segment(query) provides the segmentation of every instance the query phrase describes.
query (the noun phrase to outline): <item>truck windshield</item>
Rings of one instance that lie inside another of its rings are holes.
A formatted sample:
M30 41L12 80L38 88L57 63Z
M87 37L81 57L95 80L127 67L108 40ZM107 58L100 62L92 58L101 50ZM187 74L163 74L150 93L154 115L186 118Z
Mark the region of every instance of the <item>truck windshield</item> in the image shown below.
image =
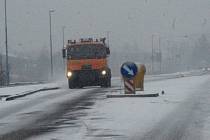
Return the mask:
M105 58L106 56L106 47L102 46L92 45L79 45L75 46L72 46L67 49L68 59L94 59Z

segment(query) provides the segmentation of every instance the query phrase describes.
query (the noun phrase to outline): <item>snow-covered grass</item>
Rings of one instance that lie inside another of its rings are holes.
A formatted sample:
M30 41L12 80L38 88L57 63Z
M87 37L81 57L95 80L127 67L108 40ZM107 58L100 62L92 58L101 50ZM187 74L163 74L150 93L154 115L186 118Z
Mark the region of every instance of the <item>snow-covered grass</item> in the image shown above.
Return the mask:
M64 129L60 129L55 132L47 134L42 136L34 137L31 139L46 139L44 140L59 139L63 140L74 139L81 140L85 139L89 140L90 139L129 139L134 136L138 135L138 136L146 134L149 131L161 120L173 111L188 98L196 92L200 87L203 84L210 78L210 76L207 75L203 76L199 76L180 78L173 79L161 81L157 81L149 82L145 83L145 93L154 93L164 90L165 94L155 98L108 98L103 100L97 101L95 105L90 109L85 111L88 115L80 118L77 122L81 127L68 127ZM117 91L116 94L120 94Z

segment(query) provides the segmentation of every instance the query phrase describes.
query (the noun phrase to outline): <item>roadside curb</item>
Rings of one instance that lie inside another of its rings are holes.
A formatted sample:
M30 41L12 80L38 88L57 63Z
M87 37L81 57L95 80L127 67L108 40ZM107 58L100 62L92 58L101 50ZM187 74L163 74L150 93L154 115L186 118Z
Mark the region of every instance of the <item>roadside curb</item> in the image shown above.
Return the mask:
M21 94L12 95L5 98L4 99L5 101L9 101L14 100L18 98L24 97L30 95L31 95L38 92L52 90L56 90L61 88L59 87L53 87L51 88L43 88L35 90L29 91L27 91Z
M9 86L10 87L18 86L31 85L44 84L46 82L18 82L14 83L10 83Z
M159 93L155 93L157 94L134 94L130 95L126 94L121 95L123 94L117 94L107 95L107 98L117 98L130 97L158 97L159 95Z

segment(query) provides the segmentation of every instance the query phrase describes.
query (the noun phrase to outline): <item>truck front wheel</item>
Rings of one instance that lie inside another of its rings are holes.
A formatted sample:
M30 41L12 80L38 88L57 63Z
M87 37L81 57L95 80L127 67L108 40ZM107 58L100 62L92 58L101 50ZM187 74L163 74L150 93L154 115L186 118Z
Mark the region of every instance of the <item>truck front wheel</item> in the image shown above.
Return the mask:
M111 87L111 78L104 80L101 86L102 87L108 88Z
M75 82L73 80L69 79L68 80L69 89L71 89L75 88Z

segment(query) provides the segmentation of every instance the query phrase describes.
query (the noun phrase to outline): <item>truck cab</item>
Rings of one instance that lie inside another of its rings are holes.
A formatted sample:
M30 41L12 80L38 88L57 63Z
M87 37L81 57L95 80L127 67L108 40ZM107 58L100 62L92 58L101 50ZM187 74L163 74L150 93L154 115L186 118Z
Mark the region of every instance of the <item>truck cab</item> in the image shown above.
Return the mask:
M110 52L109 48L106 44L105 42L105 38L98 39L94 40L91 38L87 38L89 39L81 39L77 42L75 39L74 41L70 40L69 39L67 44L63 50L63 56L67 61L67 67L66 74L68 81L69 88L81 88L85 86L93 86L110 87L111 85L111 70L108 65L108 61L107 59L110 54Z

